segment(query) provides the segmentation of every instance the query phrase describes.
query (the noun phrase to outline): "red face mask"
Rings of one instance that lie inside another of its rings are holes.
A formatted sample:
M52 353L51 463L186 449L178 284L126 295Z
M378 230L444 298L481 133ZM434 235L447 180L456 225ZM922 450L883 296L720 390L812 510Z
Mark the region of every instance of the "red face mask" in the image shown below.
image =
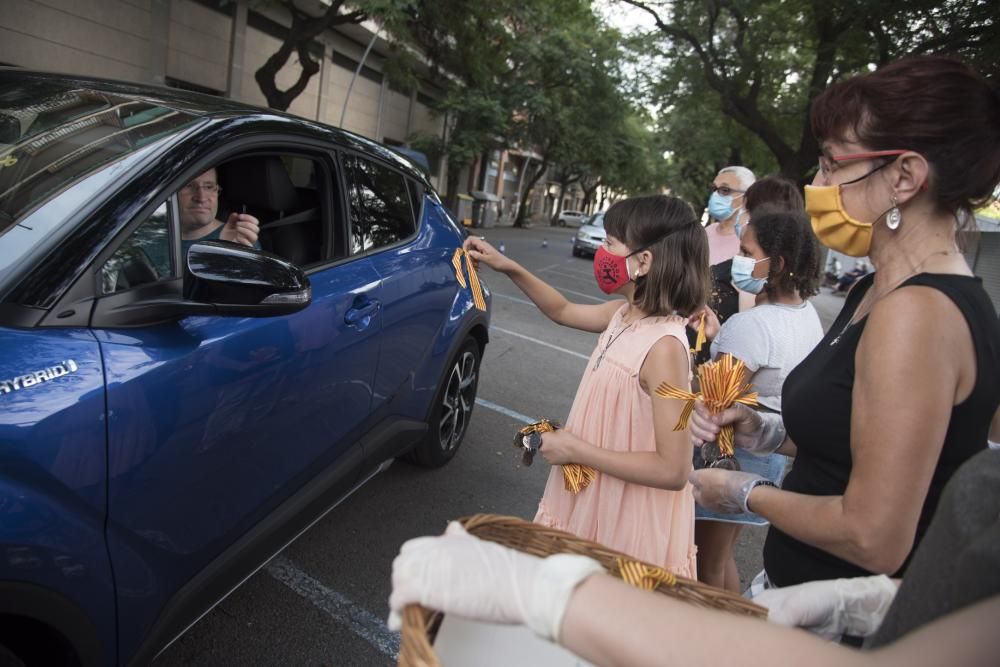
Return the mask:
M627 261L627 256L619 256L612 253L602 246L596 251L594 259L594 274L599 288L606 294L611 294L632 280Z

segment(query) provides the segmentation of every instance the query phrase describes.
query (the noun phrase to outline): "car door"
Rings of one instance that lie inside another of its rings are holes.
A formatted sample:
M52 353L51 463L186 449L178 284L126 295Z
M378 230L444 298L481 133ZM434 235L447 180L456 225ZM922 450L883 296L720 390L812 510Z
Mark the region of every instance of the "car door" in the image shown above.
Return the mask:
M384 331L380 362L375 382L375 405L393 414L405 413L415 405L428 406L436 386L418 383L416 373L423 368L449 317L456 294L455 270L451 263L454 251L460 244L458 238L446 238L431 225L418 224L425 200L423 186L383 163L363 155L351 154L344 157L345 173L349 179L350 206L354 233L352 251L369 257L382 282L382 306Z
M355 483L360 464L359 434L369 427L374 371L378 361L381 319L378 307L381 282L369 258L336 256L344 218L332 161L320 155L281 155L279 162L290 169L294 159L305 160L314 168L310 205L322 227L324 255L307 271L312 287L312 305L293 315L274 318L199 316L126 329L105 327L96 321L93 331L101 347L107 377L109 509L108 539L118 590L121 655L131 656L136 638L152 633L168 640L239 581L292 537L284 528L293 513L319 512L325 484L345 492ZM156 209L107 260L105 274L121 270L115 258L132 257L137 245L152 255L173 257L172 278L178 273L176 196ZM105 310L131 298L141 286L115 290L116 280L106 279ZM148 225L162 232L156 242L172 244L155 253L141 228ZM254 161L241 160L243 170Z

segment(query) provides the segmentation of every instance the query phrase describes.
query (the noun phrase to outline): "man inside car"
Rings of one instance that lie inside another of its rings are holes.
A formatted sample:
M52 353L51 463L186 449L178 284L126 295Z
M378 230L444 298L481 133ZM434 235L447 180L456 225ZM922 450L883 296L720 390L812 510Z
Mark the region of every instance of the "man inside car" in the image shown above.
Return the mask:
M182 244L182 255L186 256L189 247L199 240L220 240L238 243L258 248L259 221L254 216L244 213L232 212L225 223L217 219L220 190L216 168L210 168L177 191Z

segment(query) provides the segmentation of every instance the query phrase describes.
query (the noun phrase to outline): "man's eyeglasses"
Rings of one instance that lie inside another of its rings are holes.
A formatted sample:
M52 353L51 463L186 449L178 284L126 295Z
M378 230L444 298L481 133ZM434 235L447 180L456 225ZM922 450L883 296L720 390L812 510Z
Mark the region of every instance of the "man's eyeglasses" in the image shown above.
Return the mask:
M182 191L190 195L194 195L201 191L209 195L217 195L222 189L217 183L202 183L192 182L182 187Z
M710 192L717 192L723 196L729 196L735 193L745 193L745 190L731 188L725 185L717 186L713 184L710 188Z
M820 155L818 161L818 167L821 174L827 176L832 172L838 163L866 159L870 159L882 157L894 157L909 152L905 150L898 150L894 149L841 155L837 156L829 155Z

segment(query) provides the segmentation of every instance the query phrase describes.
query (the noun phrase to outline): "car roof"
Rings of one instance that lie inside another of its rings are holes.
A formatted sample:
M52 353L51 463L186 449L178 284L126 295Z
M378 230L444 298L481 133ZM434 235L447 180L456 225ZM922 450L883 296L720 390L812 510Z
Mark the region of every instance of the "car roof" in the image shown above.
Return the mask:
M222 97L163 86L125 82L95 77L48 72L0 66L0 111L23 104L27 95L55 95L83 89L97 93L136 96L161 106L184 112L191 115L209 118L228 119L252 116L275 116L294 121L302 130L322 133L326 139L346 147L371 152L400 168L425 185L430 186L426 176L411 159L384 145L363 136L313 120L272 109L257 106Z

